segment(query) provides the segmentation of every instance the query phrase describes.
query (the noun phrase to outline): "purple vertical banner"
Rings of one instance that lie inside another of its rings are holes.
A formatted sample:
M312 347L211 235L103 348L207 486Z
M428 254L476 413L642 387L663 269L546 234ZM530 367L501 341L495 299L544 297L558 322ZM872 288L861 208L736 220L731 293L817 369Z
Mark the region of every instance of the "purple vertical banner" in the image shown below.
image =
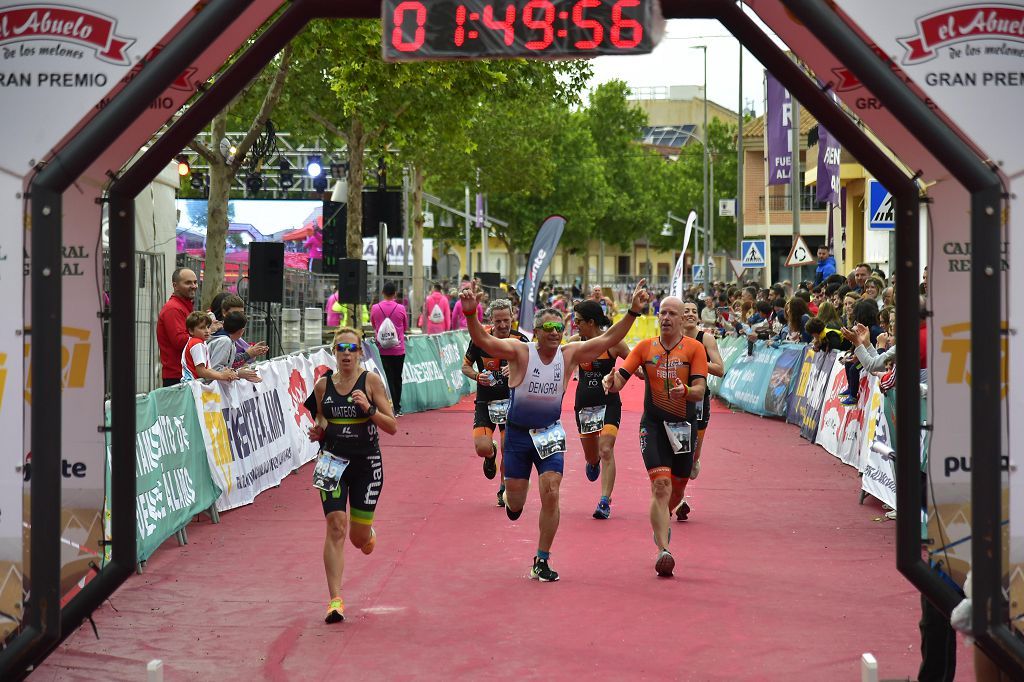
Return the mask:
M839 203L840 183L840 169L841 147L837 140L823 126L819 124L816 197L818 201L834 205Z
M768 164L768 185L784 185L789 184L792 166L792 137L790 133L792 125L792 108L793 104L790 94L770 73L766 72L767 86L766 121Z
M846 215L847 191L844 186L841 190L840 194L841 240L841 262L845 264L846 258Z
M476 197L476 227L480 228L484 227L484 203L483 194L477 192Z

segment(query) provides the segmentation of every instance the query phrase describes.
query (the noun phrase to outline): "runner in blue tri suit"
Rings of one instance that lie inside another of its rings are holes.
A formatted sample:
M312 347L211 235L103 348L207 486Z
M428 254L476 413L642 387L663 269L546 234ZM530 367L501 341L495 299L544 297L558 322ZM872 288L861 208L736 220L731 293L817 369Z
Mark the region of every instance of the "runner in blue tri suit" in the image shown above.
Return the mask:
M472 342L490 356L508 361L511 398L507 419L504 454L505 476L505 510L511 520L519 519L525 504L531 470L537 468L541 503L538 549L530 573L531 578L545 582L558 581L558 574L549 567L550 551L559 521L559 489L563 471L566 434L560 422L562 400L567 380L577 364L591 362L623 339L649 298L644 280L640 280L633 294L631 310L605 333L593 339L561 345L565 324L561 313L555 309L543 309L536 314L535 342L523 343L517 340L500 340L489 334L476 317L477 295L465 289L460 296Z

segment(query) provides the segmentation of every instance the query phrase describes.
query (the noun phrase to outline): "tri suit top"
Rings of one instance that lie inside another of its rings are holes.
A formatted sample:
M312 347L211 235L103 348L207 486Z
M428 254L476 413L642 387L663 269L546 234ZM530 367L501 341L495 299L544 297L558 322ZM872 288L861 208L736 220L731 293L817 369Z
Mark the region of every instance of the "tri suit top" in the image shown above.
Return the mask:
M600 357L590 362L580 363L578 383L575 394L574 408L577 412L580 408L603 405L621 404L621 399L618 393L605 393L602 383L603 377L614 370L616 360L611 356L609 351L605 351Z
M546 365L540 358L536 343L528 343L529 358L522 383L510 391L511 401L508 414L508 425L521 429L535 429L549 426L560 418L562 401L565 389L566 369L561 347L556 348L554 359Z
M364 371L360 374L350 391L344 394L339 393L332 378L332 372L328 371L325 393L321 403L324 416L328 422L323 442L325 449L344 457L379 452L378 432L377 428L366 411L351 400L352 393L358 390L368 395L366 384L368 372Z
M501 373L501 369L509 364L507 360L494 358L490 356L477 345L470 342L465 354L464 365L475 366L480 372L489 371L494 379L489 387L478 383L475 403L485 403L495 400L507 399L509 395L508 378ZM511 339L517 339L523 342L529 342L529 338L517 331L512 331L509 337Z

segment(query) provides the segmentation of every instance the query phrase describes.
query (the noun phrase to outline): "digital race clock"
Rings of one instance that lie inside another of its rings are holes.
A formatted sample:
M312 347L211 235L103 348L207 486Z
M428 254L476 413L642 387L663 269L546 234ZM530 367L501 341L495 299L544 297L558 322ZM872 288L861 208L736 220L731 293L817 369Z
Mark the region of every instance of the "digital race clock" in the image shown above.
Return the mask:
M617 54L637 54L650 52L663 34L664 23L657 0L383 0L383 52L386 61L516 57L565 58Z

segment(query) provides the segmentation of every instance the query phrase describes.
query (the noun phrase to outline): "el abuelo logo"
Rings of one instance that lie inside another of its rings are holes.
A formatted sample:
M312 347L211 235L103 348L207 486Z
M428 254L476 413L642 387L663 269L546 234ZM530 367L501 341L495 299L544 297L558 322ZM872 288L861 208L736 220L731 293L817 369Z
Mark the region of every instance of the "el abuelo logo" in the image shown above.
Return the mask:
M985 3L956 7L936 12L917 19L917 34L898 39L900 43L907 51L902 60L904 64L913 64L927 61L936 57L938 48L958 43L981 39L1001 39L1024 43L1024 7L1013 5Z
M74 7L39 4L35 5L26 5L0 10L0 44L38 40L53 40L67 42L95 49L98 59L115 64L126 65L131 63L125 52L136 40L116 35L116 20L93 11ZM24 52L33 48L21 48ZM26 52L24 56L32 56Z

